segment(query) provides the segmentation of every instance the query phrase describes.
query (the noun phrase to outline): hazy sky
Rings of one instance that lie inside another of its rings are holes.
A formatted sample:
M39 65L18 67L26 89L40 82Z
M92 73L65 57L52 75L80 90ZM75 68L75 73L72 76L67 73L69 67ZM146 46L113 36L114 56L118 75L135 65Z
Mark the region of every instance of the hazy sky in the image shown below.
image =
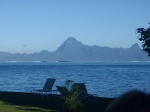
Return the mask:
M131 46L132 44L137 43L141 44L137 38L139 34L136 34L136 28L143 27L149 27L148 23L150 22L150 0L0 0L0 51L15 53L28 53L39 52L42 50L54 51L69 37L74 37L78 40L84 44L89 45L94 45L114 47L120 47L127 48Z

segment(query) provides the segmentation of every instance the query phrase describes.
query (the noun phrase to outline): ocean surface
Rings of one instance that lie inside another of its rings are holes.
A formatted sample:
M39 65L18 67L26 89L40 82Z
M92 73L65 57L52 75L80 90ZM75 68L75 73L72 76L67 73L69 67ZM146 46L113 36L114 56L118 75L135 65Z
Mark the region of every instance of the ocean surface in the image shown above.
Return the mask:
M42 89L45 82L47 78L53 78L57 79L53 87L54 91L56 89L55 85L65 85L65 81L68 79L73 80L76 82L84 82L86 85L88 92L89 93L93 94L97 94L102 97L117 97L121 95L121 94L130 90L141 90L150 93L150 62L1 62L0 65L0 91L6 91L27 92L31 92L31 90L36 89Z

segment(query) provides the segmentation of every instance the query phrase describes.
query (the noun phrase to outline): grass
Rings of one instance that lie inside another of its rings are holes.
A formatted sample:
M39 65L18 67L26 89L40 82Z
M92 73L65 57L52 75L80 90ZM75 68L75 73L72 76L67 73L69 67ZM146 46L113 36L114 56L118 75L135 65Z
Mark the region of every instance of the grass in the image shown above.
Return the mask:
M2 101L0 101L0 112L58 112L53 110L48 109L44 109L37 107L23 106L14 105L6 103Z
M60 96L56 95L49 95L43 96L39 94L29 93L10 92L9 92L0 92L0 112L61 112L65 110L63 103L60 98ZM113 99L114 98L101 98L99 97L98 101L85 103L83 105L82 112L84 109L84 112L103 112L107 106Z

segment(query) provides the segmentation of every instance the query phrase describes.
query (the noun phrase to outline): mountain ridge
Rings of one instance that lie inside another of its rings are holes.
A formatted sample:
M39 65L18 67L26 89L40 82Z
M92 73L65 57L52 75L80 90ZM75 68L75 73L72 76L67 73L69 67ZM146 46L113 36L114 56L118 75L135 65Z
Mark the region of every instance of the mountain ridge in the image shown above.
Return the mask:
M56 51L52 52L45 50L40 51L42 52L33 53L29 54L23 53L22 54L18 53L13 54L8 52L0 52L0 61L150 61L150 59L145 52L142 51L139 46L138 43L133 44L130 48L120 48L102 47L95 45L91 46L87 45L85 45L81 42L77 40L73 37L68 37L64 42L64 43L57 48Z

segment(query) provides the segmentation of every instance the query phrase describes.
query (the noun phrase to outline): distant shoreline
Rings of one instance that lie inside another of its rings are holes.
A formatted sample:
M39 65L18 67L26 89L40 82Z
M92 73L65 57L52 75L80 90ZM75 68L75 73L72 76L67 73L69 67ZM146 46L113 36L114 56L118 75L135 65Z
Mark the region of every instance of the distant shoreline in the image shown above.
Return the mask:
M150 61L65 61L61 60L63 61L0 61L0 63L57 63L61 62L59 63L63 62L61 63L65 62L72 63L70 62L80 63L84 63L82 62L87 63L94 63L92 62L97 63L110 63L108 62L113 63L121 63L134 62L132 63L137 62L142 62L149 63Z

